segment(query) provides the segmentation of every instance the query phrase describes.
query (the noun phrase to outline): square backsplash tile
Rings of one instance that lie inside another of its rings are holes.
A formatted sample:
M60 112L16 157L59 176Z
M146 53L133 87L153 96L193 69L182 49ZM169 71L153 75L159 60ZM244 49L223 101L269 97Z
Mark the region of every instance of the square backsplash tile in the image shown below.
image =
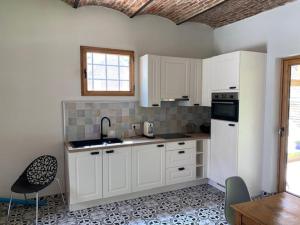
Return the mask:
M108 103L98 102L82 102L66 101L64 104L65 137L66 141L100 138L100 121L103 116L109 117L113 125L108 129L115 131L117 137L125 138L135 133L131 128L131 124L136 123L141 123L141 130L137 131L137 134L141 134L143 127L143 121L149 121L154 122L154 128L155 134L182 132L199 132L201 124L210 120L210 107L188 107L178 106L176 102L162 102L161 107L159 108L146 108L140 107L138 102L112 102Z

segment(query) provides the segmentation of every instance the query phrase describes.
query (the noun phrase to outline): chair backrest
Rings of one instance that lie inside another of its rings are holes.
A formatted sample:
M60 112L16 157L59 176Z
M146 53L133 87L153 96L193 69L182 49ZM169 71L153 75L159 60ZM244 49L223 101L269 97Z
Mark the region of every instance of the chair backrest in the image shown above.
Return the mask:
M55 179L57 171L57 161L55 157L53 156L47 155L43 155L34 160L26 169L25 171L26 177L28 181L30 184L47 186L48 185Z
M236 177L231 177L227 179L226 179L225 183L226 187L225 200L225 216L228 223L232 225L234 224L234 211L231 207L231 205L249 201L251 200L248 189L245 183L241 177L240 177L234 176Z

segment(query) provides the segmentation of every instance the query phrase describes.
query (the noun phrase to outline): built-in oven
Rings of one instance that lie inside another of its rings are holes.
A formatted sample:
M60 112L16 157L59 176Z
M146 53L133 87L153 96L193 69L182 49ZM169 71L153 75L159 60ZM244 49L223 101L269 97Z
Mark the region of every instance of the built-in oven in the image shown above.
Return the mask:
M227 121L238 122L239 116L239 102L238 93L236 92L228 92L224 93L212 93L212 99L211 118L214 119L223 120Z

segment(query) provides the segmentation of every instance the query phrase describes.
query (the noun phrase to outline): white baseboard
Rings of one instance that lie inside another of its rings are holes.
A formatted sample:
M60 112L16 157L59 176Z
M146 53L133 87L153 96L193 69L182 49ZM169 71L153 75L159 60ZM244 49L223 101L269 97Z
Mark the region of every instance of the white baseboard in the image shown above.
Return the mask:
M213 181L210 179L208 179L208 184L214 187L223 192L225 192L225 188L221 186L217 183Z
M184 183L177 184L165 186L157 188L144 191L137 192L124 195L117 196L103 199L99 199L80 203L76 203L71 205L69 205L69 210L72 211L79 210L87 208L96 206L110 203L120 201L132 199L144 196L161 193L164 192L176 190L184 188L208 183L208 179L197 179L197 180Z

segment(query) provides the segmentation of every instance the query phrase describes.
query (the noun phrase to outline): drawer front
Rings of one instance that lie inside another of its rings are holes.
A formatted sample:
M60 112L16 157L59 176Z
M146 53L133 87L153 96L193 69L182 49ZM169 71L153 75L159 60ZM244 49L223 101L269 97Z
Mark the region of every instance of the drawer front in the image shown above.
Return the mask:
M196 148L196 141L179 141L177 142L171 142L166 144L166 149L168 150L185 149L192 148Z
M196 178L196 169L195 165L187 165L189 166L185 166L170 168L166 169L166 183L167 185L185 182L195 180Z
M172 167L188 165L195 165L196 163L196 150L195 148L191 148L189 149L181 149L169 151L167 151L166 156L166 166L167 168Z

